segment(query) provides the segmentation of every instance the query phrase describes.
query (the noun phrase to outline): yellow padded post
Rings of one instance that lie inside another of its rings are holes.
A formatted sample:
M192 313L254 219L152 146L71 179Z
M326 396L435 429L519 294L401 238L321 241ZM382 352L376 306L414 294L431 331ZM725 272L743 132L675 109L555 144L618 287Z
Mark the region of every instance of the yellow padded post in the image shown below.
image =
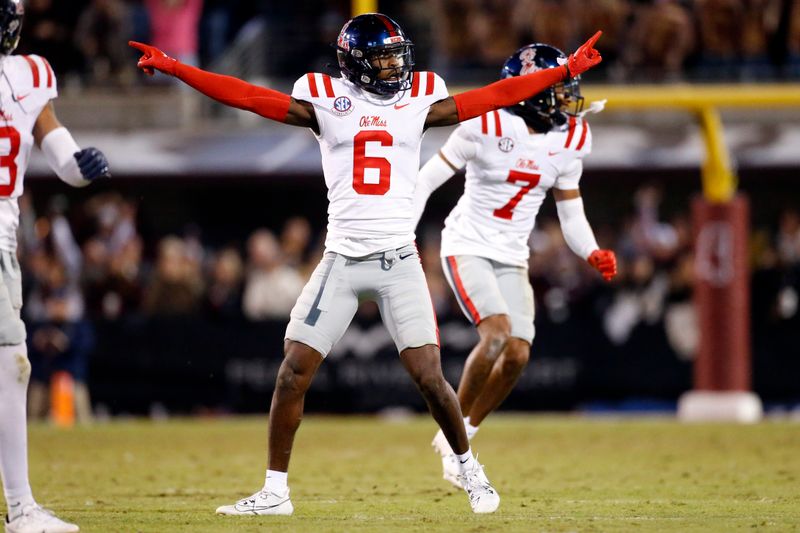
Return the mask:
M366 13L373 13L378 11L377 0L351 0L351 15L354 17L361 14Z

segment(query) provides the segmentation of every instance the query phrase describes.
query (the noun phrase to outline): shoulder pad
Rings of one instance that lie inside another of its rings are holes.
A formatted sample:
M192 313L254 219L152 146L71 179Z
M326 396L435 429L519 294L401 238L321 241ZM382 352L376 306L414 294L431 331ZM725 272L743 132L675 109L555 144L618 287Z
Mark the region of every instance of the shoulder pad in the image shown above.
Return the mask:
M23 56L18 56L26 63L26 68L21 69L28 75L33 89L45 89L53 91L56 87L56 77L49 63L44 57L37 55L27 55Z
M335 93L332 80L330 76L326 74L316 73L311 72L301 77L295 82L291 96L296 99L300 100L309 101L313 99L326 98L335 98Z
M431 98L435 101L441 100L449 96L446 85L443 79L435 73L431 71L412 72L412 82L410 92L410 98L424 97Z
M564 140L559 148L573 152L581 158L591 152L592 138L591 131L588 122L583 118L571 116L568 122L568 127L555 138Z

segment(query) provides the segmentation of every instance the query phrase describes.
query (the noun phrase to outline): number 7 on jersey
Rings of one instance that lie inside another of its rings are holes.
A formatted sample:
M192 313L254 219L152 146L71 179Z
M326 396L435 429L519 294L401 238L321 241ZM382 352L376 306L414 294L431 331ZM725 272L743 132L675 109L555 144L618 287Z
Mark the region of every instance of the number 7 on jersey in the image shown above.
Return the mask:
M520 190L511 198L507 204L500 208L494 210L494 216L505 220L511 220L513 216L513 211L525 195L538 185L541 175L525 173L514 170L510 170L506 181L513 184L520 183L524 184Z

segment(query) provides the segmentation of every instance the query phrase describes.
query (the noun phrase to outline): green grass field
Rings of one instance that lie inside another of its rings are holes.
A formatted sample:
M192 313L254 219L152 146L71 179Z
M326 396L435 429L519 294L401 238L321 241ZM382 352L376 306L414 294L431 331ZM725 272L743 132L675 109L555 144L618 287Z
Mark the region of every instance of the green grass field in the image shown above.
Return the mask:
M441 480L439 460L428 446L435 429L433 421L423 417L393 422L375 418L308 417L298 435L289 479L296 513L291 517L217 517L214 508L250 494L262 485L265 465L266 417L227 419L192 419L164 422L118 422L64 431L40 425L30 428L31 477L37 499L90 532L109 532L402 531L551 531L800 531L800 423L768 422L753 426L679 424L670 419L589 419L580 417L497 416L487 421L472 444L503 500L496 515L473 516L465 496Z

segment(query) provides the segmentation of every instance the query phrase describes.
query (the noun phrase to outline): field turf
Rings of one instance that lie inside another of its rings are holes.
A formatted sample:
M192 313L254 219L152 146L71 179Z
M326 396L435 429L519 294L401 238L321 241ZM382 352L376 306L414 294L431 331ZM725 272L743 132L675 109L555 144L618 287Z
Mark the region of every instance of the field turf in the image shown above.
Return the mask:
M30 427L31 476L37 500L80 525L85 532L246 532L267 531L351 532L627 531L800 531L800 423L776 420L753 426L679 424L671 419L590 419L574 416L497 416L486 421L472 445L503 500L495 515L473 516L465 494L454 490L441 479L439 461L429 446L435 424L425 416L394 422L372 417L314 417L307 417L298 434L289 478L296 513L291 517L215 517L214 508L250 494L262 485L265 465L266 417L219 419L186 419L155 423L140 421L115 422L64 431L41 425Z

